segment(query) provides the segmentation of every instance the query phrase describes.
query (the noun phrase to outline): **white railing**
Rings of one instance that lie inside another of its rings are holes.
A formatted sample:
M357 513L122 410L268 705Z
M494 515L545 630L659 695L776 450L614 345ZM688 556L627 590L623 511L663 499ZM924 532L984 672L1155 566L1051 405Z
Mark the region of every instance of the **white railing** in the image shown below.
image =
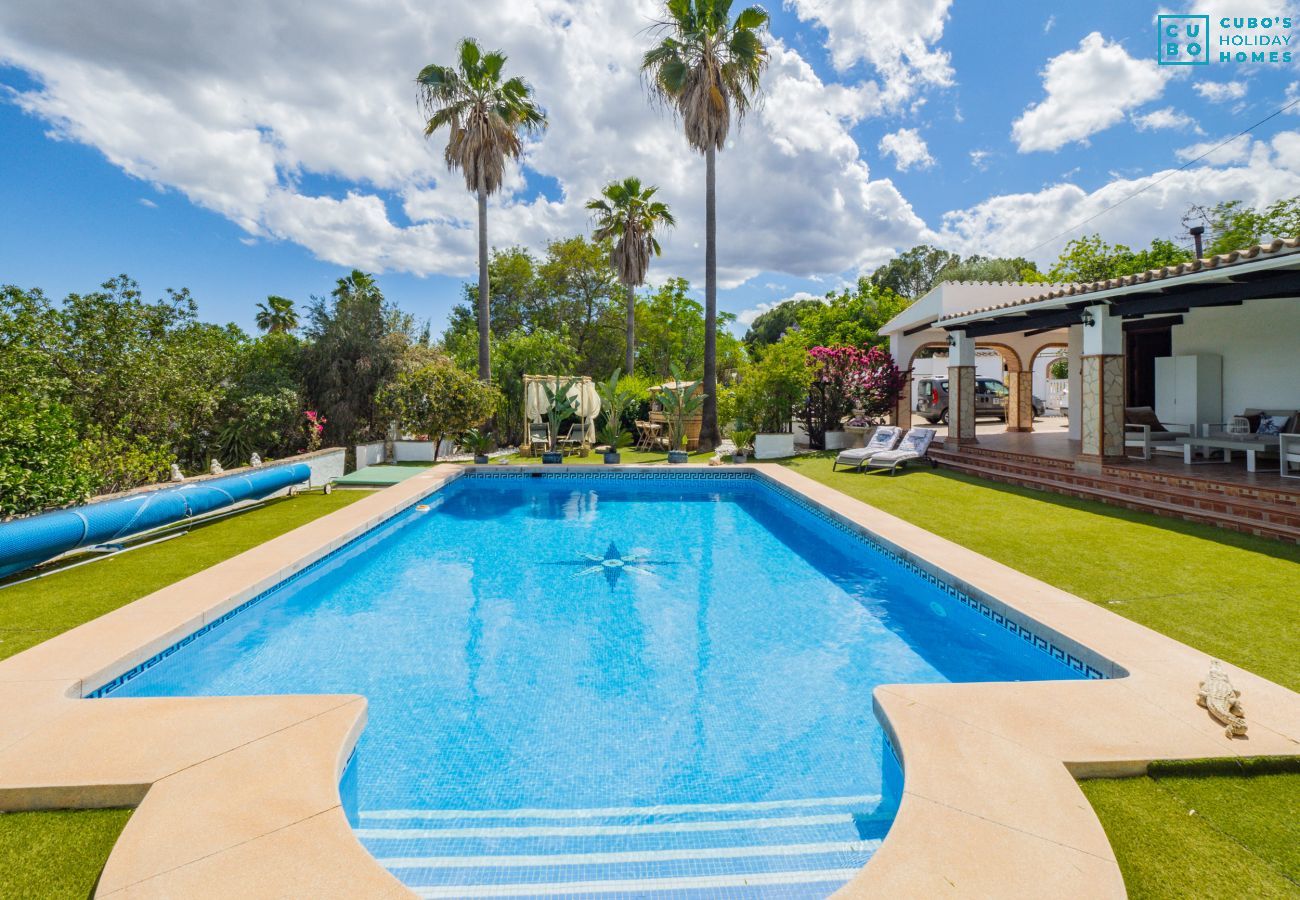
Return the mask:
M1069 405L1068 388L1068 379L1047 379L1044 403L1047 410L1058 412L1068 409Z

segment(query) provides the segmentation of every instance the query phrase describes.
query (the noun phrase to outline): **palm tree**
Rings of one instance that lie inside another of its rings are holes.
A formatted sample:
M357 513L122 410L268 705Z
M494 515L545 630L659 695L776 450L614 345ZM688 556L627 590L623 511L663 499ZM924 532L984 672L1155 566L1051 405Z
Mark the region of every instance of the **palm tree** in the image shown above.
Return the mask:
M299 318L294 306L294 301L280 296L269 295L265 303L258 303L255 321L258 328L264 332L271 333L286 333L294 331L298 327Z
M666 203L652 199L659 188L652 186L643 188L639 179L630 176L623 181L610 183L602 191L602 198L587 203L587 209L597 214L596 229L592 237L599 241L612 240L611 261L620 281L627 288L625 373L632 374L635 360L635 290L645 281L651 257L661 255L661 248L655 236L656 228L675 226L675 220Z
M770 20L765 10L755 5L742 10L733 21L730 17L731 0L667 0L667 18L659 24L663 40L643 56L642 68L653 96L673 109L682 119L688 144L706 157L706 322L704 370L705 401L699 447L711 450L720 440L717 418L716 351L716 151L724 148L733 115L738 124L754 104L760 89L760 78L769 56L761 35Z
M546 116L532 100L532 90L522 78L503 79L501 74L508 57L498 51L484 53L473 39L465 38L460 45L457 66L427 65L415 79L427 117L425 137L446 126L450 133L444 157L449 170L463 172L467 188L478 197L478 284L479 378L490 382L490 321L487 228L487 197L501 189L507 157L518 160L524 150L520 132L532 134L546 128Z

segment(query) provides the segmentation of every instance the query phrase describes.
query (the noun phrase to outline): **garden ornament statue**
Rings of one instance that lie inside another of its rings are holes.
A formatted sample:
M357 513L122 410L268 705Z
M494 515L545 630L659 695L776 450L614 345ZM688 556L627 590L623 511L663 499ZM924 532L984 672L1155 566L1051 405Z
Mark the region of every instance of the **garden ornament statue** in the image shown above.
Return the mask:
M213 458L210 463L209 473L213 475L219 475L224 473L224 470L220 462L215 458Z
M263 463L262 459L258 453L252 453L250 460L250 466L256 468L262 467Z
M1233 688L1219 660L1211 660L1209 672L1205 680L1201 682L1198 694L1198 703L1207 709L1213 717L1225 725L1225 735L1229 738L1246 734L1247 724L1244 718L1244 712L1239 703L1240 692Z
M185 478L178 464L173 462L170 466L170 480L173 482L183 482Z

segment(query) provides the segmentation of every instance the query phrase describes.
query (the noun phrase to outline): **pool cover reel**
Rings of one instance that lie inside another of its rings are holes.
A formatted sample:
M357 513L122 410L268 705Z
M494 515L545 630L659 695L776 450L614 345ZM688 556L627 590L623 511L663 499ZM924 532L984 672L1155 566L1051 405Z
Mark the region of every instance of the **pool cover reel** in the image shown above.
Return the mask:
M41 514L0 524L0 578L18 572L73 550L113 542L245 501L262 499L283 489L309 480L311 471L306 463L293 463L178 486Z

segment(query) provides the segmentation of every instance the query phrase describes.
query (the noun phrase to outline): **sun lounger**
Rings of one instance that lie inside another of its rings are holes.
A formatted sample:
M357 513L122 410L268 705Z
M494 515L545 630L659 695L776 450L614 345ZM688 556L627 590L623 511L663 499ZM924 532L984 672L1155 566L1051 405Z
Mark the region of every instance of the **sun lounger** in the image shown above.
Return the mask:
M559 449L566 453L578 453L581 449L585 440L584 427L581 423L576 423L571 426L567 435L558 439L557 444Z
M907 432L897 449L888 450L872 455L866 462L868 469L888 470L891 475L909 462L917 460L927 460L933 468L936 464L926 456L929 447L936 433L934 429L922 428L913 428Z
M895 426L881 426L876 429L872 436L864 447L845 450L839 454L833 464L833 472L840 465L844 465L848 468L860 469L875 454L895 449L903 437L903 430Z

